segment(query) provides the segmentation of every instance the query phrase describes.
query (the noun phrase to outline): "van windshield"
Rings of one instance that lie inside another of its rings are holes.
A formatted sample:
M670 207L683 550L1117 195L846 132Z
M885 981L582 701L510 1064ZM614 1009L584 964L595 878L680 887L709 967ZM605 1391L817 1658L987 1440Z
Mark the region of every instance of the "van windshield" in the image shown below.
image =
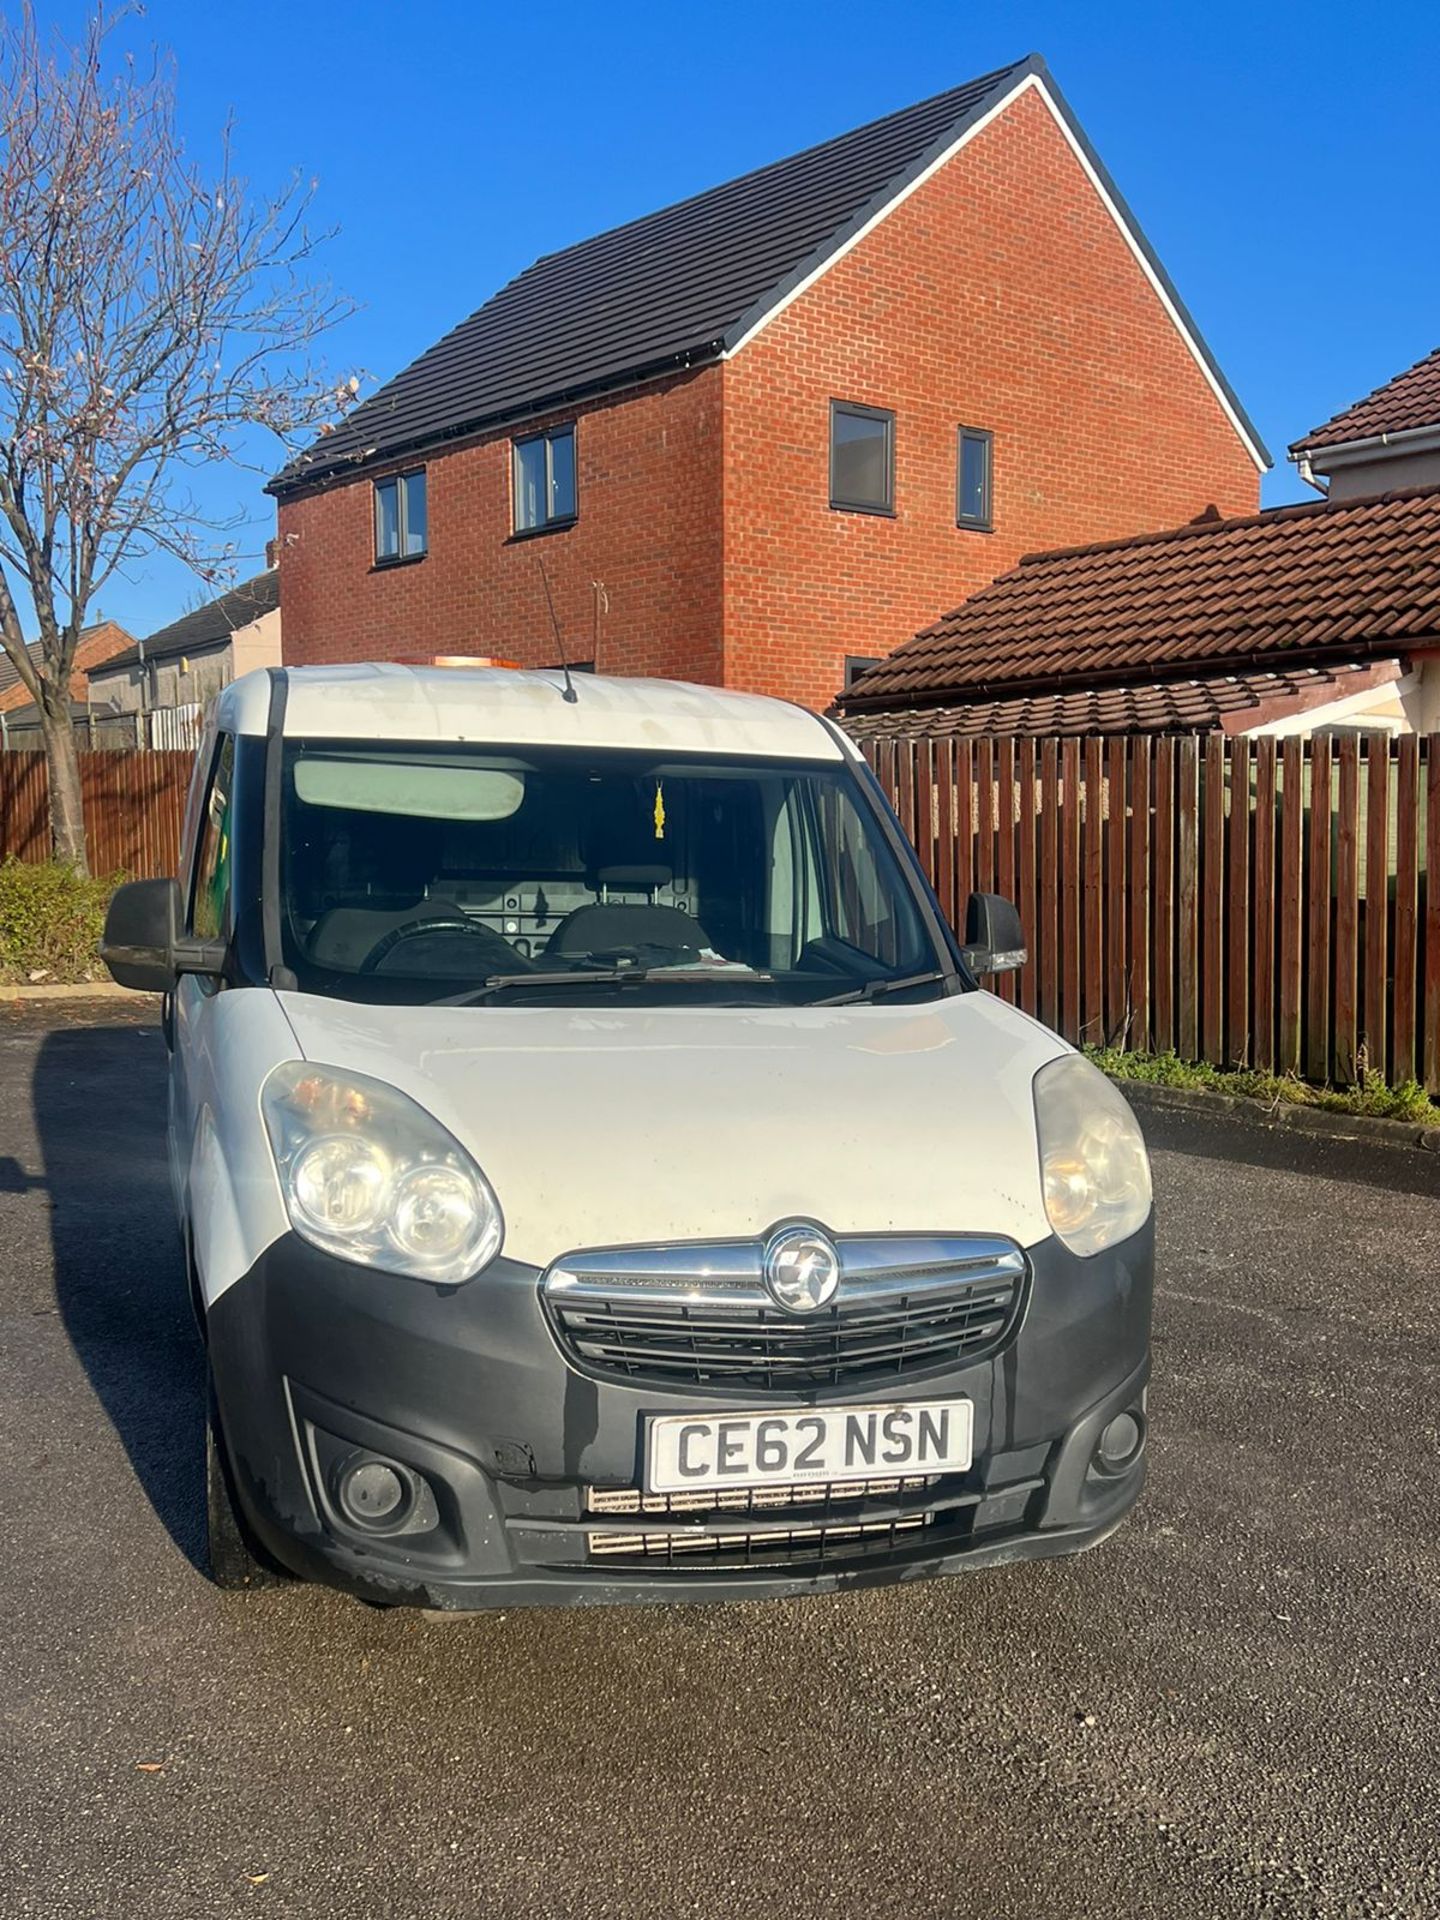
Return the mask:
M631 752L291 741L284 746L281 920L285 960L304 991L393 1003L606 999L641 989L654 1000L685 990L704 1003L765 1001L791 1003L942 992L954 984L954 962L933 934L914 882L896 857L860 785L844 765L664 759Z

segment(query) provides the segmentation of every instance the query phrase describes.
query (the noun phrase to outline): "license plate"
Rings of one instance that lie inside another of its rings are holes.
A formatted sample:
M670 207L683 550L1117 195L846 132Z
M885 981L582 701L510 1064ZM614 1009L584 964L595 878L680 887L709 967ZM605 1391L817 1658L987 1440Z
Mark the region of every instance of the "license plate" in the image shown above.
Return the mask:
M780 1486L968 1470L972 1456L973 1406L968 1399L694 1416L668 1416L650 1420L647 1432L646 1491L660 1493L724 1487Z

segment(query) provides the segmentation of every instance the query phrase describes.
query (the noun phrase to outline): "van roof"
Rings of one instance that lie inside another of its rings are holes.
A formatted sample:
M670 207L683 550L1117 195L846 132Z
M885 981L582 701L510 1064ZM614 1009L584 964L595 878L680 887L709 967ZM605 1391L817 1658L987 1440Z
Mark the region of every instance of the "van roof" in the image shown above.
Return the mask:
M481 667L359 663L282 669L287 686L283 730L286 737L627 748L834 761L854 752L818 716L788 701L661 679L574 675L575 701L565 701L561 672ZM240 677L220 694L217 711L220 726L241 734L264 735L269 729L272 675L264 669Z

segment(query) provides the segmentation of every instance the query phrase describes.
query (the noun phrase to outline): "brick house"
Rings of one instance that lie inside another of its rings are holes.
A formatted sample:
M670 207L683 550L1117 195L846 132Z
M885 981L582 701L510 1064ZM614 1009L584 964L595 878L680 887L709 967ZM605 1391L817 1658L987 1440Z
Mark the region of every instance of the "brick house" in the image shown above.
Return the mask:
M70 678L70 695L73 708L79 718L84 716L87 700L87 678L89 671L135 645L134 637L115 621L101 619L83 630L78 641ZM0 742L8 743L12 735L20 745L35 747L39 737L39 720L28 688L8 655L0 653ZM36 640L27 650L38 659L40 643Z
M1183 520L1212 505L1227 515L1254 511L1268 454L1041 60L1032 58L538 262L359 407L274 481L287 662L478 653L544 666L557 660L545 579L572 659L605 672L674 675L827 704L857 663L877 658L1038 545L1101 540Z

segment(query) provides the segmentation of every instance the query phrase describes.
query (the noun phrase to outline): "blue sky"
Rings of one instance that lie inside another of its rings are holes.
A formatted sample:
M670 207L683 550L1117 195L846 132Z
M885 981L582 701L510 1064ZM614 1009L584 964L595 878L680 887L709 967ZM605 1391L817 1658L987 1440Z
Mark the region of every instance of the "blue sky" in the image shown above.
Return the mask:
M849 4L849 0L733 0L725 8L559 3L523 9L482 0L288 0L153 0L126 40L169 44L178 59L181 119L200 153L233 109L239 162L257 186L278 182L292 167L318 177L320 219L339 225L327 271L363 308L327 346L332 365L385 379L537 256L1037 50L1043 53L1277 459L1266 504L1307 495L1283 457L1289 440L1440 343L1440 238L1436 208L1435 105L1440 74L1440 8L1391 0L1384 6L1104 0L1104 4ZM156 564L147 576L107 588L102 611L144 634L196 602L196 583L176 566ZM273 516L252 475L220 472L205 479L210 503L253 510L249 546L258 556ZM43 17L68 23L77 9L40 3Z

